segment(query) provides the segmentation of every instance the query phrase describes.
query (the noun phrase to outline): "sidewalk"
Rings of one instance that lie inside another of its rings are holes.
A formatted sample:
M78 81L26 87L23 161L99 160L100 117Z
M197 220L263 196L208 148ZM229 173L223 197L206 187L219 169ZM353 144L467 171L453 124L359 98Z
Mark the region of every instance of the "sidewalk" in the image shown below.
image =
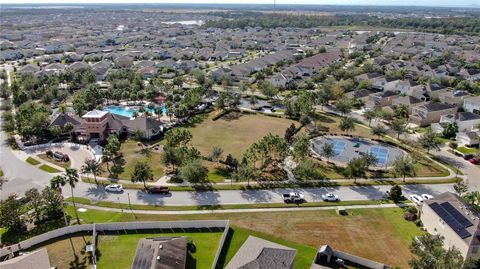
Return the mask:
M104 207L89 205L78 204L77 208L82 208L96 210L123 213L145 214L156 215L183 215L202 214L239 213L262 212L280 212L303 211L331 210L334 210L340 207L344 209L361 209L384 208L394 208L399 207L403 208L408 206L412 204L406 204L402 203L400 204L390 204L368 205L335 206L315 207L300 207L294 208L290 207L286 208L273 208L251 209L229 209L207 210L164 211L158 210L134 210L126 208L124 209Z

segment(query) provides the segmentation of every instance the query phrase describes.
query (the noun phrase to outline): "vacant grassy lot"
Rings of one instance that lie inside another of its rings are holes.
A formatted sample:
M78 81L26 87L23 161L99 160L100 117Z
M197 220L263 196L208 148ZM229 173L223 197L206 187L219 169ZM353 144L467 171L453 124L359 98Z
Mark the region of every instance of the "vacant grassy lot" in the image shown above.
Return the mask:
M54 164L61 167L65 168L69 168L71 164L71 161L66 162L58 161L52 158L50 158L44 153L42 154L37 155L37 157L41 159Z
M141 152L142 146L139 145L138 142L132 140L128 140L123 142L120 150L121 156L115 160L116 166L111 161L109 164L110 172L108 171L106 162L102 164L105 171L102 176L106 177L122 179L126 180L130 180L136 162L144 162L148 163L151 167L153 171L155 181L164 175L164 167L162 163L161 157L161 153L152 148L152 150L146 154Z
M57 241L44 246L40 246L36 248L46 247L48 253L51 266L54 267L63 269L67 268L74 269L84 269L91 268L91 259L90 254L85 252L85 246L91 243L91 236L77 236Z
M203 155L208 156L212 151L213 147L221 147L224 151L224 157L231 153L236 159L241 159L244 153L250 145L269 133L276 135L284 136L286 130L293 122L299 127L299 123L288 119L271 117L262 115L255 115L236 113L230 113L215 121L212 120L215 112L213 112L202 122L189 130L192 132L193 138L191 144L199 150Z
M39 167L39 169L40 169L49 173L60 173L61 171L55 168L45 164L44 164Z
M196 233L183 233L149 234L140 234L112 235L98 236L98 250L100 254L97 265L98 269L107 268L126 269L131 268L138 242L142 238L153 237L184 236L192 238L196 246L196 252L191 254L191 256L187 260L187 268L192 269L207 269L211 268L214 257L218 247L222 232L207 232L203 233L200 232Z
M317 113L315 121L316 125L320 131L329 133L344 134L346 133L339 128L339 124L342 118L341 116L325 113ZM350 132L349 134L362 137L369 138L373 138L369 129L362 125L356 123L354 131Z
M307 268L311 262L316 249L321 245L328 244L337 249L392 265L408 268L408 261L411 255L408 247L412 239L423 232L412 223L403 220L403 210L399 208L391 208L389 209L363 209L349 210L349 216L339 216L332 210L256 213L203 214L197 215L136 215L137 219L130 213L118 213L90 210L84 213L79 212L80 217L87 222L93 221L100 222L111 221L174 220L187 219L191 220L200 219L230 219L234 231L229 249L225 256L227 262L233 255L235 251L248 236L244 233L251 234L297 248L296 268ZM71 206L68 213L72 213ZM240 233L236 232L240 227Z

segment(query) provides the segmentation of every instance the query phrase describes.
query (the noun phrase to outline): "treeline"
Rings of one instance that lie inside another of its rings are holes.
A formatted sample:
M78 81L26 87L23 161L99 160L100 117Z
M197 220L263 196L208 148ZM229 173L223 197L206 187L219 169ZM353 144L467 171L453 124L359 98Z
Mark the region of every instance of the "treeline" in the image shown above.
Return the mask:
M427 18L380 18L375 16L361 15L339 15L325 16L303 15L281 14L270 14L249 12L239 16L229 16L227 12L221 20L211 20L206 22L205 27L230 28L261 27L264 28L289 27L300 28L309 28L323 26L367 26L409 29L418 31L439 33L444 34L465 34L476 35L480 34L480 18L476 17Z

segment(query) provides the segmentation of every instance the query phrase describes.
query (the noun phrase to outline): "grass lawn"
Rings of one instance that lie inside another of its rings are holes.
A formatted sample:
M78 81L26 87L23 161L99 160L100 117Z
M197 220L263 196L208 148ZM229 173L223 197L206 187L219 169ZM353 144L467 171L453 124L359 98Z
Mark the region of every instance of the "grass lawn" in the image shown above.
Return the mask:
M28 157L26 160L26 162L32 165L37 165L41 163L37 160L31 157Z
M45 164L44 164L39 167L39 169L40 169L49 173L60 173L61 171L55 168Z
M209 181L217 183L226 181L225 180L225 179L230 178L230 174L228 170L226 169L225 165L204 160L203 163L208 170L208 172L207 176Z
M151 234L136 234L114 235L102 235L98 237L98 250L100 254L97 265L98 269L107 268L126 269L131 268L138 242L141 238L152 237L185 236L192 238L196 246L196 252L191 254L191 258L187 258L187 264L186 268L193 269L207 269L211 268L216 251L217 251L220 239L223 232L199 232L197 233L173 233Z
M36 156L41 159L54 164L61 167L65 168L69 168L71 164L71 162L70 160L67 162L58 161L52 158L50 158L45 154L40 154Z
M462 153L465 154L475 154L480 153L479 149L475 148L459 147L458 146L457 150Z
M215 121L212 120L216 112L212 112L205 120L190 129L193 136L191 144L195 147L204 155L207 156L212 152L213 147L218 147L224 150L223 157L232 154L236 159L241 159L244 153L251 144L259 140L269 133L283 137L286 129L294 122L297 127L300 123L284 118L278 118L261 115L242 114L233 112Z
M102 165L105 171L101 176L120 179L129 180L134 169L136 162L144 162L148 163L151 167L153 172L154 180L157 180L164 175L164 167L162 163L162 154L154 149L152 149L149 155L145 155L140 152L141 148L136 141L131 140L127 140L121 144L120 154L121 152L122 156L116 159L118 165L114 168L111 161L109 164L111 173L109 173L107 167L106 162Z
M208 214L188 215L136 215L136 219L131 213L126 212L122 213L92 210L85 212L79 212L80 218L86 222L125 221L184 220L213 219L230 219L234 231L229 250L224 257L227 263L249 234L251 234L289 246L293 246L299 250L295 263L297 268L308 268L314 256L316 250L320 245L328 244L337 249L403 268L408 268L408 260L412 257L408 247L414 237L422 234L422 231L411 222L403 221L403 210L399 208L389 208L387 209L362 209L348 210L349 216L339 216L332 210L284 212L272 212ZM68 209L69 214L73 213L71 205Z
M341 116L331 114L322 112L318 112L320 113L316 113L316 119L314 120L319 130L323 131L327 133L345 134L346 133L339 128L339 124L342 118ZM350 132L349 134L362 137L369 138L374 138L371 133L370 129L360 124L356 124L354 131Z
M91 236L76 236L70 238L59 240L52 242L47 245L37 246L36 248L46 247L48 254L51 266L57 268L83 269L91 267L91 255L85 252L85 246L91 243Z
M0 176L1 178L4 174L4 173L0 168Z

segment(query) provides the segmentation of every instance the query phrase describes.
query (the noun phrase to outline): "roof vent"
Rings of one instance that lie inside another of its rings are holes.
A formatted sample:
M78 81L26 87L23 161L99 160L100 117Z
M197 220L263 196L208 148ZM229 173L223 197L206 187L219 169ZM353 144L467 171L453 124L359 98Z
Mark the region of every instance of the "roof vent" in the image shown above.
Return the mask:
M161 243L159 246L159 249L163 249L163 245Z

